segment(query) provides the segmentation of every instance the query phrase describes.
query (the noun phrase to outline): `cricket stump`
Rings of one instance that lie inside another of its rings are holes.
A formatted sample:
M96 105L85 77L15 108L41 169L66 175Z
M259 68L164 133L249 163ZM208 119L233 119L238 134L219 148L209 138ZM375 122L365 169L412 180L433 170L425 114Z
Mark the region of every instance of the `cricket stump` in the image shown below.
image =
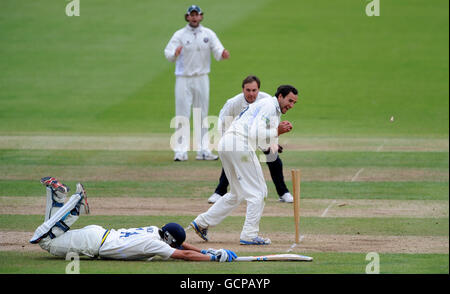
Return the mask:
M300 222L300 170L298 169L293 169L291 170L293 189L293 201L294 211L295 233L295 242L296 244L300 243L299 220Z

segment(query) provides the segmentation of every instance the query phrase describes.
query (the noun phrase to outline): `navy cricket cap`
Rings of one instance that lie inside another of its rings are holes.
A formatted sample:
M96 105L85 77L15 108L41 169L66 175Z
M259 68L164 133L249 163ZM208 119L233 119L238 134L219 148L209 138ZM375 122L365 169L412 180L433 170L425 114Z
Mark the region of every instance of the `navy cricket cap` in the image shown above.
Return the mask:
M196 5L191 5L187 10L186 14L189 14L194 11L199 12L197 13L202 14L202 11L200 7Z

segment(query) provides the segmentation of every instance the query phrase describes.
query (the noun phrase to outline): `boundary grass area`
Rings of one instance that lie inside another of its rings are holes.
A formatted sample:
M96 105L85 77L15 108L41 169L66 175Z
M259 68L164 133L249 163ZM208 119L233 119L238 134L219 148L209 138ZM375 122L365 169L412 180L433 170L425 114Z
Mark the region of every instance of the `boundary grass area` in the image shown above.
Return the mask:
M449 226L449 218L359 218L302 217L301 220L302 233L309 234L328 234L395 235L400 236L404 235L429 236L448 236ZM109 228L141 227L149 224L159 226L169 222L177 222L186 226L196 217L193 216L97 216L92 215L81 217L73 227L80 228L89 225L94 224ZM43 216L37 215L0 215L0 230L6 230L33 231L43 222ZM292 217L272 217L268 216L262 218L260 225L261 231L274 233L281 232L293 232L293 224ZM211 231L224 232L234 231L239 232L244 222L244 217L240 216L230 216Z
M80 274L93 274L97 273L112 274L206 274L214 273L219 274L364 274L366 266L369 262L365 260L366 254L358 253L310 253L314 258L314 262L294 262L236 263L225 264L205 262L159 261L146 262L142 261L127 261L93 260L82 257L80 261ZM380 254L380 274L425 274L448 273L449 263L448 254ZM15 252L0 252L0 267L3 274L14 273L42 273L63 274L69 261L51 256L46 252L29 252L25 253ZM265 252L245 252L245 255L261 255ZM16 261L12 264L10 260Z
M401 200L449 200L449 187L448 182L330 182L302 181L301 186L301 199L378 199ZM204 198L209 197L214 191L217 182L200 180L192 181L83 181L89 191L90 196L95 198L120 197L137 197ZM20 196L43 197L44 191L38 180L0 180L0 196ZM269 180L267 184L269 195L269 200L278 198L274 186ZM70 187L75 187L76 181L63 181ZM293 185L287 178L286 184L289 188Z

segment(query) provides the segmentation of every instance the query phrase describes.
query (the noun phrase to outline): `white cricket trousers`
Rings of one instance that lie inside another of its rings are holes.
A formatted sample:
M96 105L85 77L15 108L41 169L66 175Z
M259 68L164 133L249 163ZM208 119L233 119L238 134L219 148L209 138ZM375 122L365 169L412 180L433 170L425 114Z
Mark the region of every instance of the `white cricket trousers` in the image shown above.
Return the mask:
M190 129L191 108L196 112L200 112L200 119L202 120L193 124L195 137L193 147L195 151L204 151L209 150L208 145L209 140L208 133L208 128L203 128L202 126L204 119L208 116L209 104L209 76L206 74L202 75L189 77L187 76L176 76L175 93L176 115L178 117L183 117L185 122L187 120L187 127L189 131ZM190 147L190 139L188 134L182 136L182 137L176 146L172 146L174 152L187 152Z
M42 239L39 243L41 248L56 256L66 257L67 253L71 252L92 257L99 256L99 249L101 245L102 237L106 231L105 229L97 225L90 225L83 228L74 230L70 230L59 236L53 239L47 238Z
M240 239L245 240L251 240L258 236L260 220L264 209L265 201L267 194L267 187L259 160L253 150L241 151L236 150L235 142L239 141L242 143L237 146L243 146L244 138L230 134L225 134L219 142L219 156L222 162L222 165L230 185L230 192L221 197L210 209L196 218L195 222L202 227L216 226L220 223L245 199L247 204L245 221L241 232Z

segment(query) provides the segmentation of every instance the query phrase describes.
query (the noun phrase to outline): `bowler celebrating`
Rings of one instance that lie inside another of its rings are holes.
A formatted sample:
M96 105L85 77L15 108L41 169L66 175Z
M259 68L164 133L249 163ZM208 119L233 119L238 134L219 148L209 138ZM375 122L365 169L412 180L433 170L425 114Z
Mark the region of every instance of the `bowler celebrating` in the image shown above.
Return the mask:
M267 188L263 173L256 153L256 149L266 150L270 148L272 153L277 153L278 147L277 137L288 130L280 126L289 125L289 131L292 127L291 123L286 121L280 123L280 116L292 108L299 98L297 89L289 85L281 85L277 90L275 97L262 99L250 105L239 114L220 140L218 146L219 154L226 176L230 183L230 192L222 197L204 213L200 214L190 225L201 238L208 242L207 232L209 227L218 225L245 199L247 203L246 217L240 237L240 245L267 245L271 243L270 239L259 236L259 224L263 211L267 194Z
M260 82L259 78L253 75L249 75L242 81L242 92L232 98L228 99L226 103L220 112L219 117L219 128L224 132L235 117L236 117L249 105L261 99L270 98L271 96L264 92L260 91ZM274 184L278 193L280 202L293 203L293 197L290 193L284 181L283 170L283 164L277 153L275 159L272 153L272 158L268 158L267 163ZM215 192L208 198L208 203L214 203L221 197L226 194L229 183L227 178L223 169L222 170L218 186L216 188ZM278 128L285 128L286 132L291 131L291 125L284 123ZM281 147L278 153L281 153Z

